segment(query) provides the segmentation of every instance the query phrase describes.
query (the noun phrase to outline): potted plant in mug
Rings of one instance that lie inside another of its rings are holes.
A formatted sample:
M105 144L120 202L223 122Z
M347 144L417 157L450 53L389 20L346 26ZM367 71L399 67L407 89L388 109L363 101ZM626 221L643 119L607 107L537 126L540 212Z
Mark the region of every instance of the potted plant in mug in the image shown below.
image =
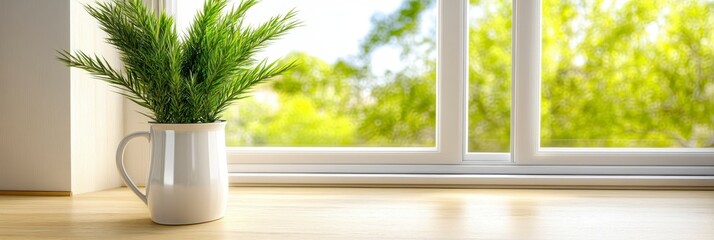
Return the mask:
M80 68L118 88L121 94L150 111L144 114L151 118L150 132L139 132L128 135L121 142L117 151L117 166L122 177L132 191L149 206L152 220L160 224L176 225L200 223L215 220L224 216L228 186L224 131L226 122L220 120L221 113L235 101L246 97L251 87L277 76L291 68L293 64L282 65L277 62L257 61L253 56L270 42L282 36L299 25L294 10L274 17L256 26L247 26L243 20L247 11L256 4L257 0L244 0L231 9L227 9L227 0L206 0L203 7L196 16L185 37L178 38L173 18L164 13L158 15L153 12L140 0L115 0L108 3L97 3L84 6L89 14L97 19L102 29L108 34L107 41L119 51L124 67L113 67L102 57L89 55L80 51L71 53L66 51L60 52L59 59L71 67ZM146 193L142 193L127 175L122 160L125 145L131 139L139 136L149 137L152 146L151 166Z

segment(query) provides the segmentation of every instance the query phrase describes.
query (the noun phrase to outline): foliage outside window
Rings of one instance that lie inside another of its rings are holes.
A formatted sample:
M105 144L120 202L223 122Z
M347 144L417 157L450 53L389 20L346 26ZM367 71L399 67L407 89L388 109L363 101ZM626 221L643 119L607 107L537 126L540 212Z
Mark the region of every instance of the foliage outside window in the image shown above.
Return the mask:
M714 147L714 0L659 0L655 1L617 0L571 0L567 1L543 0L542 94L541 147L654 147L709 148Z
M614 0L543 0L542 64L541 147L714 147L714 11L714 2L710 0L658 1ZM402 0L392 12L375 14L372 18L371 29L364 37L355 54L330 62L303 52L292 53L286 61L297 60L302 64L270 85L256 90L256 98L241 103L224 116L233 123L228 135L228 144L237 146L434 146L436 114L436 57L435 30L424 26L434 26L436 0ZM471 0L469 4L468 33L468 152L506 152L510 150L512 1L502 0L487 1ZM395 50L410 67L374 72L374 54L385 47ZM378 4L382 1L365 1L365 4Z
M297 66L272 83L255 91L255 98L237 104L223 116L230 121L227 131L227 141L230 146L329 147L434 147L436 139L436 0L431 0L385 1L364 1L359 4L375 6L382 4L391 4L397 6L392 12L375 12L371 19L371 24L365 19L334 19L334 27L354 27L369 24L369 30L358 43L355 53L339 57L333 61L314 56L309 52L294 51L284 60L288 62L296 61ZM385 50L395 55L398 63L388 68L377 65ZM328 7L321 11L347 14L344 8L332 9ZM330 34L331 29L322 29L311 34L317 36ZM293 2L301 14L310 9L301 9L301 2ZM328 1L321 1L329 7ZM301 43L295 43L298 50Z

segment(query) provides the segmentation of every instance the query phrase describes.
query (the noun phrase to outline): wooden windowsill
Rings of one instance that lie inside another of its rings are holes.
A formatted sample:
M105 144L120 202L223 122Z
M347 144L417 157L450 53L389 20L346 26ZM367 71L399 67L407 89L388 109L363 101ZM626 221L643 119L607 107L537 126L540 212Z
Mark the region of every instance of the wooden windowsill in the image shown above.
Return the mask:
M316 188L294 187L232 187L230 194L227 216L220 220L203 224L184 226L162 226L151 222L147 207L126 188L122 188L67 197L0 196L0 239L33 238L108 239L714 239L714 203L714 191L610 190L472 189L406 188Z

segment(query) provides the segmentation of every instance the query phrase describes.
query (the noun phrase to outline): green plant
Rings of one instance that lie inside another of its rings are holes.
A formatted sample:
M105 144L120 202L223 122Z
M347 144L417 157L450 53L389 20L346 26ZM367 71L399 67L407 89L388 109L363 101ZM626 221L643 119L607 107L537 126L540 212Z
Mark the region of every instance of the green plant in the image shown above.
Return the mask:
M98 3L94 6L84 5L89 14L98 20L101 27L108 35L107 41L118 49L124 67L120 70L113 67L102 56L91 56L80 51L73 52L61 51L59 59L71 67L80 68L120 89L120 93L139 105L152 111L147 116L157 123L184 123L215 122L232 102L244 98L253 86L266 81L290 69L294 63L282 64L265 60L259 61L254 58L254 54L263 49L269 42L278 38L299 25L295 11L273 17L258 26L247 26L244 22L245 13L259 1L245 0L226 12L227 0L207 0L184 38L178 39L173 18L163 13L156 15L139 0L116 0L109 3Z

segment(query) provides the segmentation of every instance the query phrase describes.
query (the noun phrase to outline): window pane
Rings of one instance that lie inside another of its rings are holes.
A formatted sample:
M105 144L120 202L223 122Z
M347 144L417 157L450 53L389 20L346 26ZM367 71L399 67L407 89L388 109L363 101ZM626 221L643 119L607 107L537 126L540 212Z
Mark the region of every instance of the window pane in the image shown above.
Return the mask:
M262 57L287 61L297 61L297 67L275 80L254 89L252 97L240 101L222 116L228 121L227 132L227 142L229 146L256 146L357 147L435 147L436 95L436 0L301 0L295 1L263 0L249 12L249 22L259 23L276 14L283 13L295 7L303 25L267 47Z
M659 148L682 147L688 148L714 147L714 0L659 0L655 1L617 0L594 1L588 0L543 0L542 96L541 147L655 147Z
M469 38L468 42L469 52L469 70L468 117L469 121L468 134L468 152L509 152L510 146L511 83L511 48L512 2L508 0L493 0L485 1L471 0L469 7Z

